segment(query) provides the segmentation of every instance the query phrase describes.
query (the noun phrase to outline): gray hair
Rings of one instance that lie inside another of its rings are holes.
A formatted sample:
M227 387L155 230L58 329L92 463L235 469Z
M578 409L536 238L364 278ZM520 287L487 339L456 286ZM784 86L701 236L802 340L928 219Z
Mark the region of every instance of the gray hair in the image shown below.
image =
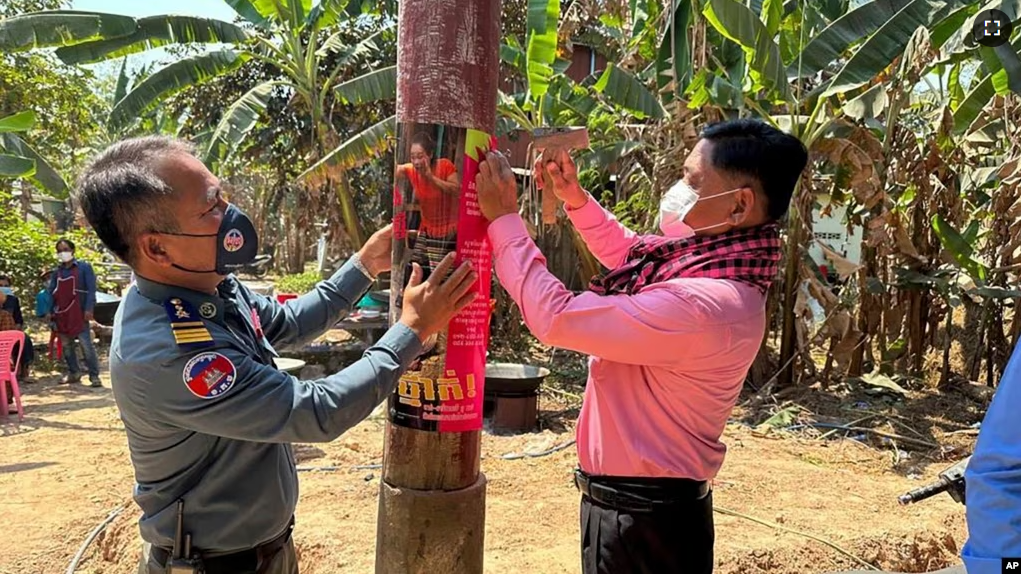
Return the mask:
M172 187L157 173L156 166L159 159L174 153L194 154L196 148L186 141L163 136L147 136L123 140L112 145L95 157L78 180L77 191L80 204L87 220L105 246L129 265L136 263L135 243L140 234L157 231L176 232L178 227L170 201L173 193Z

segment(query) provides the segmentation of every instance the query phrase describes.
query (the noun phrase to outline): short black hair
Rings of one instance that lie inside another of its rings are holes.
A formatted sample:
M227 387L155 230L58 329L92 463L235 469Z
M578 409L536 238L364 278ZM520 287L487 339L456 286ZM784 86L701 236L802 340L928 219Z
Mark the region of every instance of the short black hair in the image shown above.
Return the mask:
M123 140L110 146L93 160L78 180L77 189L81 206L87 220L103 244L122 260L131 265L135 264L138 255L134 251L135 240L140 234L157 231L176 232L178 227L173 208L169 203L174 190L157 172L157 161L173 153L194 154L195 148L185 141L165 136L146 136Z
M701 138L712 142L710 160L713 166L726 172L752 177L759 183L767 201L767 214L772 221L780 220L787 213L795 187L808 162L808 153L806 147L799 139L760 120L744 118L711 124L702 130Z
M55 249L59 249L62 244L66 245L71 251L76 251L75 245L72 240L66 238L62 238L57 241L55 245Z
M11 282L10 277L6 275L0 275L0 282L5 282L9 285Z

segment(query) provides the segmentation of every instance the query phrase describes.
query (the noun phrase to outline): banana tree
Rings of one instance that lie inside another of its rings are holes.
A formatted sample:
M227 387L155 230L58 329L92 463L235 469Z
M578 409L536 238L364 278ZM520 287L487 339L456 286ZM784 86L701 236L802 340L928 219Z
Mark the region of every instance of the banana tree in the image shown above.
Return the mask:
M735 0L689 0L680 2L671 27L670 49L674 55L669 78L692 78L682 93L693 106L722 101L736 113L753 113L795 134L815 154L835 146L834 123L842 118L865 121L866 111L882 112L887 121L879 123L874 112L865 124L878 129L883 153L889 150L900 112L910 104L912 91L918 80L933 71L927 60L918 70L908 65L922 53L941 50L953 38L960 43L953 53L959 62L972 58L975 49L966 47L961 31L980 7L964 0L874 0L850 10L843 9L823 13L808 2L784 3L768 0L748 5ZM677 38L673 30L684 30L700 18L744 52L739 66L718 65L692 72L676 54L689 55L685 37ZM788 222L789 246L785 276L785 301L793 302L799 283L801 259L798 252L808 230L802 210L812 202L794 201ZM784 305L780 363L786 366L781 373L781 385L791 381L796 350L795 305ZM959 122L968 126L967 112L982 109L994 93L983 91L983 81L992 84L993 79L980 81L972 91L975 97L960 99ZM840 145L840 150L854 149L850 157L870 157L863 149ZM870 166L882 188L885 170ZM987 58L984 64L995 77L995 58ZM1006 72L1002 72L996 85L1006 88ZM1016 3L1016 0L997 0L997 4ZM900 58L900 68L890 68Z
M54 197L60 199L66 198L68 187L61 175L23 139L17 134L29 131L34 127L36 120L35 112L25 111L0 119L0 179L28 179L48 192Z
M0 21L0 50L11 51L56 47L56 55L68 64L83 64L107 60L171 44L224 44L228 46L184 58L156 71L127 91L110 112L110 128L120 131L149 110L188 87L231 72L253 59L280 70L280 78L261 84L230 104L205 146L205 161L214 169L243 142L264 111L268 95L275 90L291 96L311 116L309 142L315 159L326 157L340 140L327 114L334 83L357 58L373 48L388 28L355 46L344 46L339 32L320 42L320 32L362 13L363 3L344 0L281 0L270 2L255 0L224 0L250 25L246 28L215 19L169 15L135 18L115 14L65 10L37 12ZM337 152L346 160L340 167L347 169L363 164L387 149L394 122L388 121L376 125L348 139ZM349 238L356 247L362 244L363 233L343 171L333 173ZM359 86L385 90L379 81L387 79L377 76L348 88L357 91ZM329 74L319 74L322 62L339 54L341 59Z
M642 148L641 141L629 141L617 127L626 124L661 120L668 115L657 94L648 87L650 75L648 69L632 71L617 63L610 63L605 70L577 82L565 74L571 62L559 56L563 42L573 40L564 36L578 27L577 16L581 2L576 1L567 6L568 13L561 20L559 0L528 0L526 34L523 45L518 37L508 36L501 47L501 61L514 76L524 79L522 90L515 94L499 93L498 109L503 132L530 131L537 128L586 125L593 137L593 150L579 157L582 167L606 168ZM599 16L608 41L614 45L604 50L615 53L619 62L641 62L643 54L652 54L657 32L654 22L661 10L657 1L644 0L632 2L625 14L604 13ZM599 272L599 264L572 230L572 240L581 259L583 281Z

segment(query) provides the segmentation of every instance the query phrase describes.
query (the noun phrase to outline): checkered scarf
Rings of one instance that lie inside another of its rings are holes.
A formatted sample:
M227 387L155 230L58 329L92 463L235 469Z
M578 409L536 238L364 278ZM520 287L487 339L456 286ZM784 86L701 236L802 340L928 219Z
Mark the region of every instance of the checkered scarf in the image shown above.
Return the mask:
M765 294L778 272L781 249L778 227L773 223L757 227L732 231L712 236L698 236L681 240L658 236L645 236L629 251L626 262L617 268L593 279L589 286L590 290L600 295L635 294L648 285L677 278L698 277L735 280L751 284Z

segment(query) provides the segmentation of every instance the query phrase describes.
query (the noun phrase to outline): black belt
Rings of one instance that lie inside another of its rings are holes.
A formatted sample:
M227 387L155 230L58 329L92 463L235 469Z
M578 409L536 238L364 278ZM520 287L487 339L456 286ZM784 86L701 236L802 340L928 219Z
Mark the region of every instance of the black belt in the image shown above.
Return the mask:
M226 574L239 571L255 571L261 559L266 559L274 555L287 544L290 539L294 524L294 517L282 533L275 538L250 549L227 553L206 553L200 550L195 551L200 558L204 574ZM156 559L158 564L166 565L169 561L173 550L153 545L150 551L151 556Z
M704 499L711 491L710 482L676 478L619 477L589 475L579 469L575 471L575 484L582 494L601 504L621 510L636 512L649 512L669 506Z

